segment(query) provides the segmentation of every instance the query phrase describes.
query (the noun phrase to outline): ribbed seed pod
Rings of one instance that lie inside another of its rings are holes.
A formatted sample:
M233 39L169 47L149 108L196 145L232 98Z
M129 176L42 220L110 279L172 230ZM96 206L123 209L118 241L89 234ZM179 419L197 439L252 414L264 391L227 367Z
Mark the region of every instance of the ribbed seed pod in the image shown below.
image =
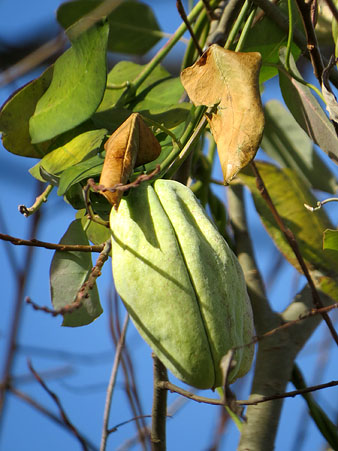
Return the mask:
M251 342L253 333L252 312L242 271L236 257L210 220L190 189L176 181L158 180L153 185L143 184L121 201L118 211L112 210L110 219L113 248L113 274L116 288L139 332L167 368L178 378L189 385L203 389L212 388L222 385L221 359L230 348ZM230 374L231 382L247 373L252 363L253 346L236 350L234 358L236 364Z

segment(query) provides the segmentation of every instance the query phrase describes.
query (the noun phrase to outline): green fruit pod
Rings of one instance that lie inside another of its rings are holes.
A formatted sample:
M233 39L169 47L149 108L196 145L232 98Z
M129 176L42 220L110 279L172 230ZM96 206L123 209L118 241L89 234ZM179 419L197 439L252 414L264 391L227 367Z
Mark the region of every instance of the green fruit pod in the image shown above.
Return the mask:
M222 385L223 379L220 363L222 358L231 348L251 342L254 330L250 303L242 270L236 257L207 215L190 189L178 182L167 180L158 180L152 185L143 183L122 200L118 210L112 209L110 219L112 234L113 275L116 289L123 301L138 331L161 361L177 378L190 385L202 389L214 388ZM235 364L230 373L230 382L246 374L251 366L253 355L253 345L235 350L234 360Z

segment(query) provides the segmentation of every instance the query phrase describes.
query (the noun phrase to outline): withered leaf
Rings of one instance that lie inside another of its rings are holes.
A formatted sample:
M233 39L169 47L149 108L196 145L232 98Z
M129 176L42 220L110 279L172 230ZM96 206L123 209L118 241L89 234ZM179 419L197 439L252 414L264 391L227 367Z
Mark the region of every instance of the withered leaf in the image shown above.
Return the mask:
M161 146L150 129L145 123L139 113L132 113L125 121L110 137L105 144L106 155L100 179L100 183L107 188L111 188L120 183L125 184L128 180L134 168L152 161L158 157L161 151ZM106 191L101 193L106 197L110 204L117 209L122 195L121 191L112 192Z
M194 65L185 69L181 74L181 81L191 100L196 105L215 106L214 111L207 116L217 147L225 183L229 183L236 174L253 159L259 147L264 127L264 115L260 98L258 77L261 64L261 55L256 52L244 53L230 51L214 44L198 59Z

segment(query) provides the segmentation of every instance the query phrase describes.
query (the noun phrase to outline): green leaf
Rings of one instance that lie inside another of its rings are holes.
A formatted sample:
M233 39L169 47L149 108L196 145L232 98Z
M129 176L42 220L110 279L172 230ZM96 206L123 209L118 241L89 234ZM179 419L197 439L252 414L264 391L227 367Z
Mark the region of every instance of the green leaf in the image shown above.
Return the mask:
M50 142L35 145L31 144L31 138L29 132L29 119L33 114L39 99L49 87L52 78L53 70L52 65L38 78L32 81L14 93L7 101L2 108L0 115L0 130L2 133L3 146L9 151L15 154L22 156L36 158L41 158L48 153Z
M280 70L279 75L280 87L285 103L296 120L312 140L338 164L338 139L334 127L309 88L296 80L284 70ZM291 58L290 65L292 72L301 78L301 76L293 60ZM283 65L285 65L285 54L286 48L280 49L280 59Z
M148 110L137 110L144 118L148 118L155 122L164 126L169 129L173 129L188 118L192 105L188 103L181 103L169 107L163 112L151 114ZM93 121L97 127L104 127L108 129L110 133L116 130L132 113L132 111L126 109L112 108L107 110L95 113L92 118Z
M56 310L64 307L72 303L75 299L79 290L87 279L92 269L92 264L91 253L87 252L80 252L56 251L52 260L50 271L50 281L51 295L53 306ZM70 313L65 314L62 325L71 327L82 326L90 323L102 313L102 308L100 302L96 284L93 289L89 291L89 296L83 300L82 306ZM68 229L62 238L60 244L72 244L89 245L88 240L81 224L81 220L75 220L70 225Z
M44 141L73 128L87 119L95 112L102 99L106 83L106 48L109 28L107 23L102 25L96 25L78 37L73 43L72 47L59 57L54 66L53 79L48 89L38 102L34 114L30 120L30 132L33 144Z
M260 52L262 57L262 66L259 79L260 84L270 79L278 74L277 68L265 64L278 64L279 60L279 48L287 44L287 33L282 30L270 19L265 15L262 20L257 23L249 32L243 48L241 51L246 52ZM292 53L297 61L301 51L297 46L293 44L292 47ZM278 5L283 12L287 14L288 13L287 2L282 0ZM295 5L293 3L293 14L295 19L296 17L295 24L300 23L300 19Z
M73 185L89 178L94 177L101 174L104 160L103 154L99 154L75 165L65 170L62 174L59 181L58 195L64 195L69 188Z
M37 179L44 181L40 174L40 168L43 167L45 171L51 174L59 174L68 168L76 164L97 154L103 140L107 133L107 129L102 129L98 130L93 130L79 135L64 145L55 149L49 153L39 162L28 171Z
M288 111L284 108L280 102L276 100L271 100L265 104L265 126L263 138L261 145L263 150L283 167L287 167L293 169L303 181L306 186L321 190L332 194L336 191L337 183L333 174L318 155L314 148L310 139Z
M111 233L110 228L88 219L86 210L82 209L77 212L76 218L80 219L83 228L88 238L93 244L98 245L103 243L107 241L111 237Z
M121 61L115 65L108 75L107 82L107 88L104 94L103 100L98 109L98 112L113 108L126 88L125 86L120 87L127 82L132 83L135 78L141 73L145 66L126 61ZM169 79L171 74L162 67L158 65L141 85L135 94L138 96L147 88L156 84L161 80ZM178 100L173 99L172 104L177 103Z
M152 113L158 113L166 111L168 107L178 102L184 93L184 89L180 80L178 77L159 81L150 86L137 95L133 103L131 104L133 109L139 111L146 110Z
M323 238L323 249L329 252L334 252L335 257L338 259L338 231L336 230L334 230L328 229L324 231Z
M325 229L332 227L323 209L312 213L304 207L304 203L311 205L316 205L316 200L309 190L295 172L290 169L280 169L268 163L258 162L256 164L273 202L279 214L285 223L292 231L296 237L302 255L310 270L317 270L331 277L337 277L337 260L326 255L322 248L322 236ZM239 177L251 190L256 208L264 225L278 248L292 265L300 271L298 262L284 235L277 225L267 204L257 189L255 177L251 174L241 172Z
M144 3L128 0L116 7L108 17L110 29L108 41L108 51L142 55L149 51L163 36L156 19L150 7ZM60 6L57 12L57 19L64 29L69 27L83 16L97 7L103 1L83 0L68 2Z

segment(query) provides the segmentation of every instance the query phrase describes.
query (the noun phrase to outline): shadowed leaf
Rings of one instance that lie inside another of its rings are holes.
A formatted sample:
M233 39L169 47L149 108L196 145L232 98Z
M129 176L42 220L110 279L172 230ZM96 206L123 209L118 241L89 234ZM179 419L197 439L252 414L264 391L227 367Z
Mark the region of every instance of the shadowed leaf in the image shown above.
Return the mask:
M50 273L50 279L51 295L53 306L56 310L64 307L72 303L76 298L78 291L87 279L92 267L91 253L85 252L73 252L56 251L51 264ZM71 327L82 326L90 323L102 313L102 310L96 285L89 293L89 296L83 300L81 307L70 313L65 314L62 325ZM81 224L81 220L75 220L70 225L60 242L62 244L74 244L89 245L88 240Z
M156 19L150 7L144 3L128 0L117 6L107 18L109 22L110 28L108 43L108 51L142 55L148 51L163 37ZM100 5L103 1L91 0L79 0L65 3L60 6L57 12L57 20L65 30L82 17Z
M291 114L285 109L279 101L275 100L271 100L265 104L265 126L263 138L261 146L266 153L284 167L292 168L301 177L305 185L317 189L334 194L336 190L337 184L335 177L319 156L315 150L312 141L295 120Z
M40 77L32 81L14 93L3 106L0 115L0 130L2 133L2 139L4 147L9 151L15 154L27 157L42 158L48 151L51 142L33 145L31 142L31 137L29 133L29 120L35 110L37 102L48 88L52 79L53 71L53 67L49 67Z
M55 149L49 153L39 162L28 171L37 179L44 181L40 174L40 169L42 166L44 170L51 174L58 174L70 167L84 160L89 158L97 153L104 138L108 130L103 129L99 130L93 130L79 135L64 145Z
M334 127L309 88L295 80L284 70L280 70L279 74L280 86L284 100L290 111L299 124L316 144L336 163L338 163L338 139ZM294 62L291 57L290 66L292 70L297 76L302 78ZM285 64L285 56L286 48L280 49L280 59L283 65Z

